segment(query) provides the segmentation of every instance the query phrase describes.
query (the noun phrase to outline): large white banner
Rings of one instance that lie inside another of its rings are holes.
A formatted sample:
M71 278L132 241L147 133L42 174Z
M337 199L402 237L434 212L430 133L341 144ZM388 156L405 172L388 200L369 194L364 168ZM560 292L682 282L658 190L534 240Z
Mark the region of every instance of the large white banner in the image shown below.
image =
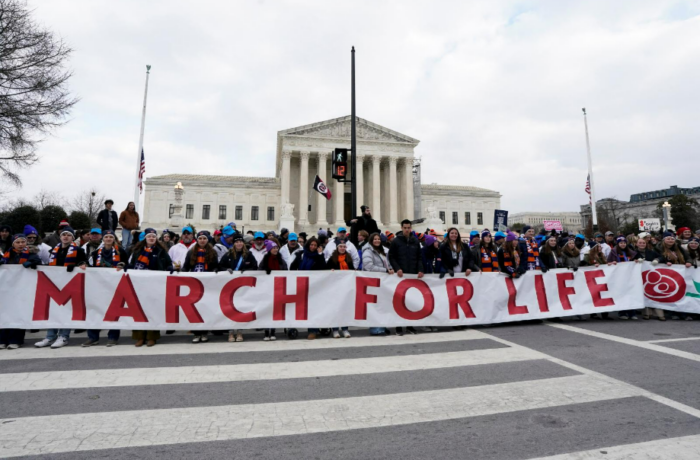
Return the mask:
M223 330L239 328L373 326L440 326L485 324L548 318L643 308L642 264L627 263L619 265L583 268L575 272L568 270L551 270L546 273L530 272L517 280L498 273L476 273L440 279L437 275L427 275L423 278L359 272L265 272L176 274L142 271L118 272L112 269L90 268L69 273L64 268L44 267L34 270L16 266L0 266L0 327L32 329L57 328L152 330Z
M660 265L654 266L646 262L643 266L642 277L646 306L691 313L700 313L700 270L693 268L687 268L681 265L665 266Z

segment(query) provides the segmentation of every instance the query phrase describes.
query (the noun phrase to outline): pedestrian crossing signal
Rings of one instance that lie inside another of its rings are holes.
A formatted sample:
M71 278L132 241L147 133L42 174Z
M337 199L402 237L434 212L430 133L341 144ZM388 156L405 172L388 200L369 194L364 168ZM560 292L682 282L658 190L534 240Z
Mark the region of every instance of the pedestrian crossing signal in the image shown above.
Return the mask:
M336 148L333 153L332 160L332 178L341 181L346 180L348 167L347 166L348 152L351 150L344 148Z

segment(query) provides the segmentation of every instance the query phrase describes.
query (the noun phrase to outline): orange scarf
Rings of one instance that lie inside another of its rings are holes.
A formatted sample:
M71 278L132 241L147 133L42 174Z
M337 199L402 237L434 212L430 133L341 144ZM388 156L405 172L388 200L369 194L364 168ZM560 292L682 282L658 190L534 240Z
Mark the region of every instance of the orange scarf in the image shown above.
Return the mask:
M338 261L340 269L341 270L349 270L349 268L345 260L346 260L346 255L348 254L339 254L338 257Z

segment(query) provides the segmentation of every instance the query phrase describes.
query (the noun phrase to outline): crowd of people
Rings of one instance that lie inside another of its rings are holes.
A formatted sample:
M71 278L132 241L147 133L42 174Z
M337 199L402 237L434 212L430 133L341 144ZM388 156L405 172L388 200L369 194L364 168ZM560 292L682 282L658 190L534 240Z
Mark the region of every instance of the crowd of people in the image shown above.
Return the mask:
M111 200L107 200L97 219L98 227L76 232L67 221L61 221L55 232L43 238L31 224L16 234L6 225L0 225L0 264L18 264L30 269L43 265L62 267L71 272L76 268L95 267L119 270L149 270L173 272L240 272L260 270L269 274L273 271L358 270L396 275L413 274L420 278L427 274L437 274L441 277L468 276L474 272L500 272L514 279L532 270L544 272L559 268L575 270L582 266L595 266L647 261L655 265L680 265L697 268L700 254L700 230L684 228L659 234L617 235L612 232L598 233L589 241L584 235L541 231L537 234L532 227L524 226L521 231L493 232L487 229L462 236L454 226L441 236L429 228L423 233L414 231L411 220L402 220L400 233L380 232L368 206L361 206L361 215L352 219L335 233L320 228L315 236L281 229L280 233L256 231L239 232L234 221L213 232L184 226L179 234L171 230L139 229L139 217L132 202L118 217ZM71 329L48 329L44 339L34 344L38 348L60 348L68 344ZM0 325L0 349L17 349L24 343L25 330L4 328ZM193 343L207 343L211 334L227 336L230 343L244 341L244 330L234 329L227 331L194 331ZM136 347L154 346L160 338L160 330L133 330L132 335ZM351 338L348 327L338 326L329 330L309 328L306 337L312 341L322 335ZM99 343L101 330L87 330L88 340L81 345L88 348ZM645 308L641 318L666 320L663 310ZM107 346L116 346L120 337L120 330L109 330ZM640 312L623 311L618 314L619 319L638 319ZM373 335L390 335L389 327L372 327L369 332ZM416 328L395 327L396 335L417 334ZM276 341L276 329L264 329L264 341ZM674 312L672 319L693 320L693 315ZM286 331L289 338L297 338L298 331L291 329ZM595 319L613 319L605 314L590 316ZM424 332L438 331L436 327L423 327ZM120 225L123 231L121 241L116 234Z

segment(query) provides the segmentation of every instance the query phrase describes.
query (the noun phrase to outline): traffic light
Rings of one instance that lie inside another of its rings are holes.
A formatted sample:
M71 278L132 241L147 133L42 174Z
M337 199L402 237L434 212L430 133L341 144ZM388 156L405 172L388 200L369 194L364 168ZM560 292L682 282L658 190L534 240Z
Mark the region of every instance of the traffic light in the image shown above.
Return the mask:
M336 148L333 153L332 160L332 178L341 181L345 181L347 176L348 168L348 155L351 150L344 148Z

